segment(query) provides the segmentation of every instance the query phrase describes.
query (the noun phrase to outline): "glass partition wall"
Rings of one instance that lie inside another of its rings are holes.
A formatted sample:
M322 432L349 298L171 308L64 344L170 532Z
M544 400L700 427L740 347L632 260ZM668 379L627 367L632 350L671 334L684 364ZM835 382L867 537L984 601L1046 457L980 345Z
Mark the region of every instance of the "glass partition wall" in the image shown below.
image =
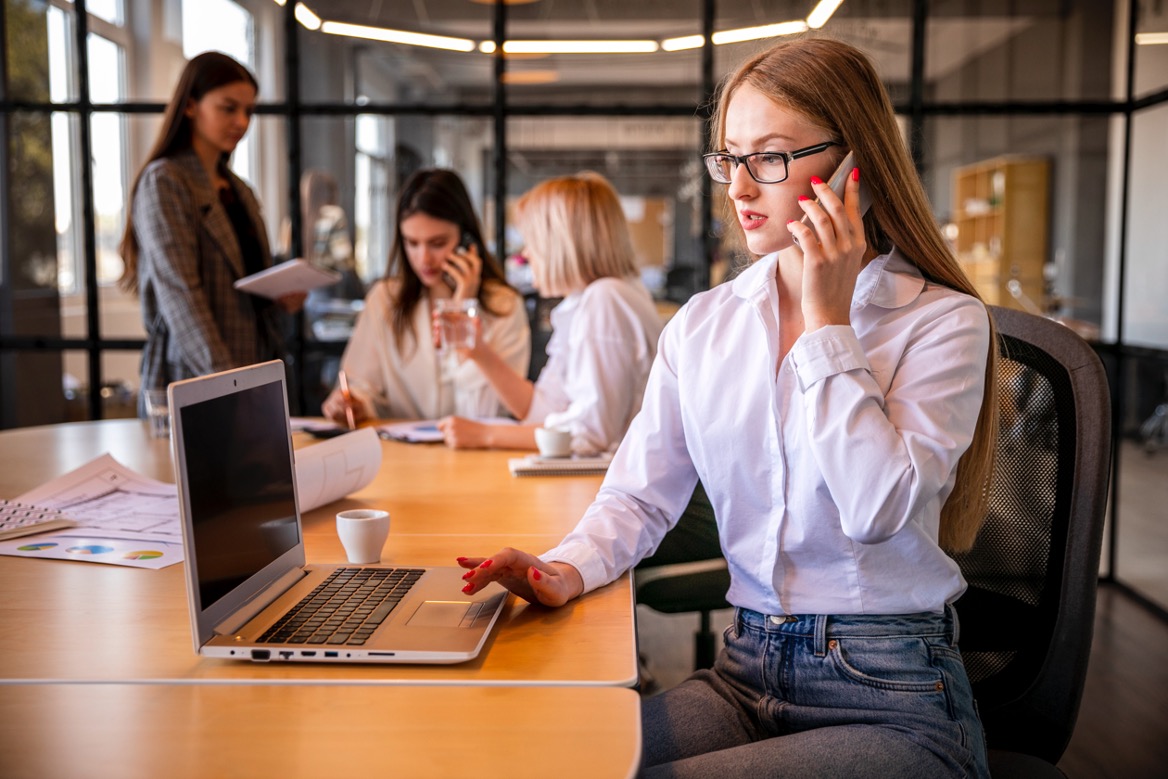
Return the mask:
M305 205L310 180L333 179L345 248L364 285L385 275L396 196L405 177L425 165L455 168L468 185L492 251L503 260L523 246L508 210L519 195L541 179L586 169L599 171L615 183L631 223L641 274L666 311L732 274L746 261L724 209L725 192L704 176L697 156L706 149L706 122L717 82L746 56L785 34L830 35L856 44L872 57L894 100L908 144L957 255L990 301L1058 317L1096 343L1113 379L1118 456L1106 570L1162 611L1168 604L1168 538L1155 510L1168 499L1158 473L1168 455L1168 325L1164 180L1168 93L1168 15L1158 3L1039 0L1023 4L984 0L758 0L740 4L717 0L507 0L436 0L431 2L334 0L0 0L0 156L5 174L0 182L0 427L133 415L143 332L137 300L116 287L122 264L117 252L130 186L158 131L161 113L187 57L213 46L248 64L261 83L257 116L231 164L257 190L276 256L300 256L313 249ZM304 315L292 335L296 413L316 413L361 302L357 294ZM543 308L531 300L535 327Z

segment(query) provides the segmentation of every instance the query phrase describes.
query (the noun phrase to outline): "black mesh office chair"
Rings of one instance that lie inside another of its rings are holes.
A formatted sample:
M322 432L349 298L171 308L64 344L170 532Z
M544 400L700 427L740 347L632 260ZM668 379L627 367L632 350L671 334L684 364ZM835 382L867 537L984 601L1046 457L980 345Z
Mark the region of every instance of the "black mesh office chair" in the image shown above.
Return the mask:
M1055 766L1069 742L1077 715L1091 644L1110 461L1110 400L1104 369L1094 350L1068 328L1042 317L1020 311L990 307L999 331L1002 358L999 373L1001 424L988 517L971 551L956 556L970 587L956 605L960 623L960 646L985 728L993 777L1062 777Z

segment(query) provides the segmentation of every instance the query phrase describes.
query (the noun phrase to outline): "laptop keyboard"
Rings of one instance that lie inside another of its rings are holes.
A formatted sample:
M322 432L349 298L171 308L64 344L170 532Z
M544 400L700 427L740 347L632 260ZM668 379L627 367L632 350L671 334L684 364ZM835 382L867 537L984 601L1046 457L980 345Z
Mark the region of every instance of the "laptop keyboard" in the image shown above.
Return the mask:
M423 576L424 570L401 568L339 568L272 626L258 640L263 643L361 646L388 616L409 590Z

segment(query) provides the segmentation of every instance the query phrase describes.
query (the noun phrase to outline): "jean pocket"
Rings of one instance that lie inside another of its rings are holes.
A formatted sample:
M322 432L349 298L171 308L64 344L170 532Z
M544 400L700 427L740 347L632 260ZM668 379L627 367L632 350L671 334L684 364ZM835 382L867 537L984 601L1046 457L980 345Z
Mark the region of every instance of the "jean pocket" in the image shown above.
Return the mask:
M840 674L854 682L877 689L903 692L932 693L944 690L944 676L931 662L931 650L926 640L919 637L905 636L901 637L849 638L833 639L828 642L828 656Z

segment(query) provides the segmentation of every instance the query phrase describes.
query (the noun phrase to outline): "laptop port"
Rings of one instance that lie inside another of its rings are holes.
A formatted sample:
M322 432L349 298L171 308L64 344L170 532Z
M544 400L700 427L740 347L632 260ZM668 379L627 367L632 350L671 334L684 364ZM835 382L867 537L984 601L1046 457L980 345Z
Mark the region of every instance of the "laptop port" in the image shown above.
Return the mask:
M315 657L317 653L314 651L301 651L300 653L302 657Z
M270 650L265 650L253 649L251 652L251 659L254 661L266 661L270 660L271 653Z
M293 656L294 652L285 650L279 652L279 655L282 659L287 660Z
M324 651L324 658L334 658L338 657L338 651Z

